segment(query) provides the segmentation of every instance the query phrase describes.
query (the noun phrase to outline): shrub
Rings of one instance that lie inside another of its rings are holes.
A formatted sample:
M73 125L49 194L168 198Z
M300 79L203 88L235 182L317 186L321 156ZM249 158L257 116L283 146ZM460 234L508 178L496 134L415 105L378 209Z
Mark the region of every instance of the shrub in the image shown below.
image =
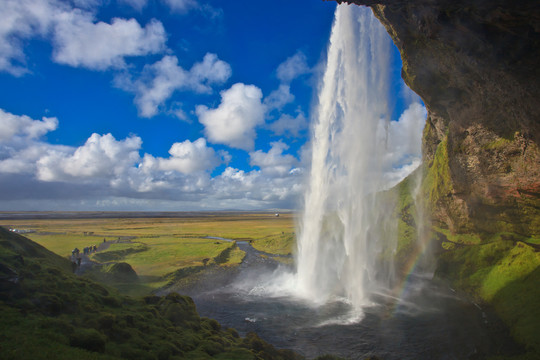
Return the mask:
M91 351L98 352L105 352L106 337L96 330L94 329L76 329L70 338L70 345Z

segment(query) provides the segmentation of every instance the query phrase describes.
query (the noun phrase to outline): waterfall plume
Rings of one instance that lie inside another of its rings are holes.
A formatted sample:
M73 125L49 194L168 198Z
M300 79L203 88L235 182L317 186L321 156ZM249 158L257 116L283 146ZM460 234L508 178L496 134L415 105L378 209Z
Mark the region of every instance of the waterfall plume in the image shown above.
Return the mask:
M368 8L342 5L337 7L328 50L326 69L320 86L317 112L312 121L312 163L305 195L304 210L300 220L297 258L296 291L304 297L323 303L334 297L345 299L356 308L361 308L367 301L366 292L372 280L377 276L376 261L381 234L376 228L377 218L382 214L374 195L386 186L383 181L387 132L392 112L388 104L391 49L391 41L385 30Z

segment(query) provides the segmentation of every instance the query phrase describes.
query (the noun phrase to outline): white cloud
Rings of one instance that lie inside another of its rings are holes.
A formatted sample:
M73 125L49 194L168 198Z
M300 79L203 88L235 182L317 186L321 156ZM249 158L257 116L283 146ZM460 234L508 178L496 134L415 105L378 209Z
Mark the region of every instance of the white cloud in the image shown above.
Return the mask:
M163 105L172 95L174 91L190 89L200 93L208 93L212 91L211 85L223 83L230 77L231 73L230 65L223 61L219 60L215 54L207 53L202 62L194 64L189 72L178 65L178 58L170 55L164 57L159 61L153 64L145 66L140 77L133 81L130 77L125 74L116 78L116 86L135 93L135 104L137 105L140 115L144 117L151 117L156 115L159 111L159 107ZM180 118L186 117L181 109L176 108L174 112L178 114Z
M227 90L221 91L221 103L216 109L210 109L205 106L201 105L196 108L196 113L199 119L200 123L204 125L206 136L210 142L224 144L236 148L247 150L253 149L256 135L255 128L264 123L265 106L261 103L262 94L261 90L256 86L237 83Z
M271 143L271 149L266 153L260 150L249 153L250 157L250 166L258 166L264 174L271 176L283 176L287 174L298 164L298 160L292 155L282 153L290 147L281 141Z
M202 93L211 91L210 85L215 84L221 84L228 80L232 72L229 64L219 59L216 54L207 53L204 57L202 62L194 64L190 71L189 81L189 86L198 92Z
M135 10L140 11L147 5L147 0L117 0L121 3L123 3L128 5L134 8Z
M122 140L118 141L110 134L101 135L93 133L84 145L76 149L73 153L51 149L48 154L40 158L37 163L37 178L44 181L55 181L68 180L71 178L103 178L108 179L123 175L132 166L139 161L139 151L142 141L139 137L135 136Z
M300 132L308 128L308 122L303 112L298 111L296 117L286 114L282 114L279 119L271 123L269 127L273 132L276 135L280 136L284 135L289 134L294 137L298 137L300 134Z
M163 2L169 6L172 11L179 13L184 13L193 8L197 6L197 2L193 0L163 0Z
M386 152L383 159L383 168L386 170L384 175L390 185L396 184L409 174L421 164L421 155L422 132L427 115L427 111L425 107L418 103L412 103L408 108L403 111L398 121L390 121L386 132L379 129L379 134L386 134L386 138L381 138L380 141L384 141L386 145Z
M293 94L291 94L290 90L290 86L285 84L281 84L278 89L274 91L264 99L264 103L267 107L267 111L271 111L275 109L280 110L287 104L293 102L295 98Z
M390 124L388 136L387 149L388 153L392 156L397 159L400 157L404 158L411 157L421 157L421 152L422 132L427 115L427 111L425 107L418 103L413 103L406 109L402 113L398 121L392 121Z
M170 158L155 158L148 154L146 154L141 165L142 171L149 172L150 170L169 171L176 171L185 174L191 174L196 172L207 171L211 170L223 162L223 157L229 154L218 155L215 150L207 146L206 140L202 137L193 142L186 140L183 142L173 144L169 151Z
M15 76L19 76L27 72L26 66L26 61L23 49L24 41L35 36L42 36L46 35L57 13L65 8L62 4L52 0L3 0L0 4L0 10L2 21L0 21L0 71L5 71Z
M144 28L134 19L113 19L110 24L95 21L95 10L102 3L91 0L81 0L70 2L54 0L5 0L0 3L2 18L0 25L0 70L19 76L27 72L25 55L23 49L24 43L35 37L39 37L53 40L53 58L56 62L76 67L80 66L97 70L125 66L125 56L139 56L161 52L165 49L166 36L163 26L159 21L152 20Z
M103 70L111 67L118 68L125 67L124 57L137 56L158 53L165 50L166 34L161 22L152 19L144 28L134 19L125 19L113 18L111 24L102 22L94 23L93 15L75 10L70 12L65 12L61 14L55 27L54 44L54 60L59 63L65 64L75 67L84 67L96 70Z
M296 78L307 73L311 72L311 70L307 64L307 59L304 53L299 50L296 54L289 58L284 62L279 65L277 69L277 76L280 81L284 83L289 83Z
M118 140L110 134L92 134L82 146L77 147L49 144L43 139L47 132L55 130L59 122L54 118L34 120L24 115L15 115L0 109L0 126L4 131L0 144L0 209L51 209L56 205L58 210L105 209L125 210L129 209L154 210L166 207L200 210L207 209L231 209L292 208L301 192L301 169L297 168L298 162L292 155L282 154L288 147L282 142L276 142L268 152L256 151L250 153L251 164L261 170L244 171L228 167L219 176L211 177L211 173L218 165L231 161L231 155L224 150L217 151L209 147L204 137L193 141L187 140L175 143L169 148L170 157L162 158L148 154L140 155L142 140L137 135Z
M40 137L51 131L56 130L59 121L55 118L51 118L43 117L42 120L34 120L25 115L16 115L6 112L2 109L0 109L0 142L10 140L15 136L31 139L35 139Z

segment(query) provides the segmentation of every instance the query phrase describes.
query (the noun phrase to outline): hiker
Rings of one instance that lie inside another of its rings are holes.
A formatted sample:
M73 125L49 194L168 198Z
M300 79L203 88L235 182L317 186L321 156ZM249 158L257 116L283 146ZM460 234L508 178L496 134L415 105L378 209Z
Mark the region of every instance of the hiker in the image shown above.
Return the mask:
M81 257L77 257L77 266L80 267L81 265L82 258Z

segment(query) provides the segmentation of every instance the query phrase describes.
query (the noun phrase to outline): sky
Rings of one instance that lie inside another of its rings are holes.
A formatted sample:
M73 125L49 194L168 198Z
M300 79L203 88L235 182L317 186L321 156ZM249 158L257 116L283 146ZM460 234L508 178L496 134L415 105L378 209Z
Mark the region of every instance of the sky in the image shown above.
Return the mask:
M270 2L209 0L0 0L0 191L0 211L126 210L161 211L297 209L301 201L306 175L309 171L309 127L317 100L318 81L322 74L336 3L317 0L275 1ZM400 79L401 64L398 52L394 47L392 74L394 132L417 139L413 147L403 150L402 141L396 138L393 148L400 151L392 180L397 181L419 164L421 128L425 119L425 109Z

